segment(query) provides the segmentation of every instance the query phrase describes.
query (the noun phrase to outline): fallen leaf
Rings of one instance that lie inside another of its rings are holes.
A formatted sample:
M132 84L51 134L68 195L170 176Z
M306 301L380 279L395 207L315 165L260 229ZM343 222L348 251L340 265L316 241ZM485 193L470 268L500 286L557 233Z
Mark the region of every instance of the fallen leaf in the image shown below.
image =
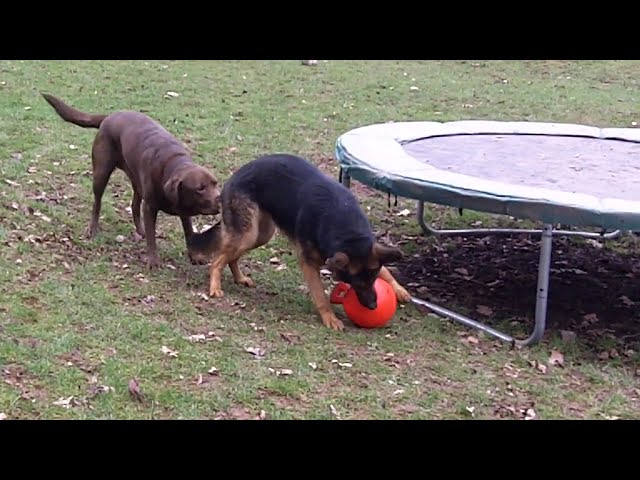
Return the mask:
M476 407L466 407L466 411L467 411L473 416L474 416L475 408Z
M623 304L627 306L631 306L635 305L636 302L635 302L631 300L626 296L625 297L624 295L619 298L622 302Z
M283 332L280 334L281 338L282 338L290 344L295 344L299 342L299 334L295 333Z
M565 330L561 330L560 332L562 341L569 343L575 341L577 336L575 332Z
M410 89L412 91L417 91L420 89L416 86L411 86Z
M466 339L466 341L472 344L478 344L479 342L479 341L476 337L472 336L468 336Z
M152 295L147 295L141 300L145 305L149 305L149 306L154 304L156 297ZM124 269L124 264L123 267Z
M128 385L128 389L130 394L133 398L135 400L139 402L143 402L144 397L140 389L140 387L138 381L134 378L133 378L129 381Z
M192 342L202 342L206 341L206 336L203 334L194 334L196 335L192 335L185 337L188 340Z
M280 259L276 257L273 257L269 260L271 264L277 265L281 263L281 261Z
M482 305L478 305L477 308L477 312L481 314L486 316L490 316L493 315L493 310L490 308L486 306Z
M547 370L547 366L541 363L538 363L536 367L541 373L546 374Z
M459 273L459 274L464 276L468 276L469 274L468 270L466 268L460 267L462 268L457 268L456 267L455 272Z
M209 374L212 375L219 375L219 370L215 367L211 367L208 371Z
M598 317L596 313L591 313L583 316L583 319L588 322L591 323L595 323L599 321Z
M405 392L405 390L403 389L398 389L393 392L393 395L399 395Z
M318 369L317 368L317 364L313 362L309 362L308 365L314 370Z
M399 216L407 216L412 212L408 209L403 209L403 210L397 213L396 215Z
M248 347L244 349L246 350L245 351L259 358L264 356L265 355L265 351L263 349L255 347Z
M57 400L58 401L53 402L53 405L60 406L67 409L71 407L72 405L71 403L74 397L70 396L66 398L62 397Z
M331 412L338 420L341 419L340 415L338 411L334 405L332 403L330 406L330 410Z
M20 184L14 181L7 179L5 179L5 182L10 185L13 186L21 186Z
M552 351L548 362L549 362L550 365L564 367L564 358L563 354L559 352L554 350L555 351Z
M163 345L161 348L162 353L172 357L176 357L178 356L178 352L171 349L166 346Z
M78 148L78 147L72 144L70 144L69 147L70 149L74 150Z
M338 363L339 366L345 368L351 368L354 366L350 363L344 362L346 363Z
M179 96L180 94L176 92L170 91L169 91L165 94L164 98L175 98Z
M6 414L4 413L0 413L0 421L2 420L6 420L8 418Z
M527 420L532 420L538 417L534 409L532 408L528 408L525 413L525 415L524 419Z
M258 420L262 420L266 419L267 414L265 410L261 410L257 418Z
M601 249L603 248L603 244L593 239L587 239L586 242L592 246L597 249Z

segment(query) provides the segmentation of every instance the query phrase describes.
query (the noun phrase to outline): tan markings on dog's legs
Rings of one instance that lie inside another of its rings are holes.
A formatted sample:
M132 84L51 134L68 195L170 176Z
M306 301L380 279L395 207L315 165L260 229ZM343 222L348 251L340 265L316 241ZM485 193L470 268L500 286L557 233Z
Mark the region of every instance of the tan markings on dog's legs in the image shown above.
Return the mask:
M344 323L336 317L330 302L325 293L319 271L319 266L307 262L299 246L296 246L296 250L299 264L305 280L310 292L315 306L321 318L324 325L329 328L340 331L344 330Z
M244 285L245 286L251 288L255 287L255 282L249 277L244 275L241 271L238 264L238 258L229 262L229 267L233 275L234 280L236 284Z
M403 303L409 302L411 300L411 296L404 287L401 286L386 267L382 266L379 273L378 277L388 282L392 287L395 293L398 300Z

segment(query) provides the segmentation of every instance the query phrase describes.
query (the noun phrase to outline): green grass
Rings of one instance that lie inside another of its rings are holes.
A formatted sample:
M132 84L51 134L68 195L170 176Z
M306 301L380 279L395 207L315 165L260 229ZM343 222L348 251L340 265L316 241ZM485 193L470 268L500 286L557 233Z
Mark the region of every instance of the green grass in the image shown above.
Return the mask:
M63 122L38 94L46 90L82 110L104 113L120 109L142 110L163 124L192 150L196 161L210 167L223 182L232 170L262 152L288 151L304 155L335 176L334 146L337 136L354 127L393 120L438 120L481 119L573 122L606 126L628 126L637 119L639 62L330 61L308 68L295 61L113 61L109 62L0 61L0 240L3 244L0 262L0 410L8 418L257 418L262 410L272 419L524 418L528 408L539 418L637 418L640 404L636 374L637 354L625 359L599 360L589 344L561 342L557 331L550 331L542 343L531 348L512 350L492 339L405 306L386 329L368 331L349 327L343 334L323 328L308 296L300 288L303 279L289 248L281 237L244 258L243 265L257 283L256 290L233 285L225 271L225 299L207 299L208 266L193 266L187 261L179 220L160 214L158 244L165 268L149 273L143 263L144 244L131 242L132 222L127 210L132 192L122 172L114 173L103 200L100 235L90 242L81 237L92 208L90 148L95 133ZM353 185L375 225L413 237L420 231L413 217L399 217L396 213L415 204L402 198L389 210L386 195ZM508 224L507 220L468 211L461 217L446 208L430 206L428 215L437 225ZM130 379L137 378L145 402L135 402L127 392ZM524 336L528 328L503 317L501 325ZM552 349L564 353L564 367L547 365ZM268 260L276 255L288 267L278 271ZM210 341L192 343L187 336L205 333ZM251 347L265 350L259 359L244 349ZM409 241L405 252L420 252L419 246ZM54 403L73 396L68 409ZM161 352L162 345L179 353L174 357ZM535 361L548 366L545 374L533 366ZM96 393L96 385L112 387L108 392ZM178 98L164 98L167 91L179 92ZM211 218L199 218L195 224L211 223ZM465 340L470 334L480 341L476 344ZM219 375L206 373L215 366Z

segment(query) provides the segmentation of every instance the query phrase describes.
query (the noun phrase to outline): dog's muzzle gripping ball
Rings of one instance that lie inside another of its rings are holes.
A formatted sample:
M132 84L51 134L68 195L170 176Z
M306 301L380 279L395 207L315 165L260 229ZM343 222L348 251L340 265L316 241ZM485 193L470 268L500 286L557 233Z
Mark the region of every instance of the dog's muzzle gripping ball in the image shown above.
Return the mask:
M339 282L334 288L330 296L330 300L332 304L340 304L343 306L346 316L356 325L362 328L379 328L385 326L393 317L397 309L397 299L394 291L390 284L381 278L377 278L373 285L377 295L377 307L373 311L365 307L360 303L354 290L347 284L343 282Z

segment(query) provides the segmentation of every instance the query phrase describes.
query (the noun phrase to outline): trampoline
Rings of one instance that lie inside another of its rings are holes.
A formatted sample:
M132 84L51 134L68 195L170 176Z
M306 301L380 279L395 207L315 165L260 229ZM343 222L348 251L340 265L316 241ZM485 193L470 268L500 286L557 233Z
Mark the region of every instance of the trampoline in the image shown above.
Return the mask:
M537 343L545 332L552 239L554 235L571 235L599 238L613 238L631 231L640 231L640 129L622 128L598 128L592 126L558 123L480 121L472 120L452 122L398 122L370 125L352 130L340 136L336 143L336 156L340 166L340 181L348 187L352 178L366 185L389 194L416 200L418 221L425 234L434 235L476 235L520 233L540 233L541 241L534 330L528 338L520 341L476 321L415 297L414 303L424 306L438 314L482 330L505 341L525 345ZM436 230L424 222L424 202L542 222L542 230L498 229ZM594 232L555 229L554 225L600 229Z

